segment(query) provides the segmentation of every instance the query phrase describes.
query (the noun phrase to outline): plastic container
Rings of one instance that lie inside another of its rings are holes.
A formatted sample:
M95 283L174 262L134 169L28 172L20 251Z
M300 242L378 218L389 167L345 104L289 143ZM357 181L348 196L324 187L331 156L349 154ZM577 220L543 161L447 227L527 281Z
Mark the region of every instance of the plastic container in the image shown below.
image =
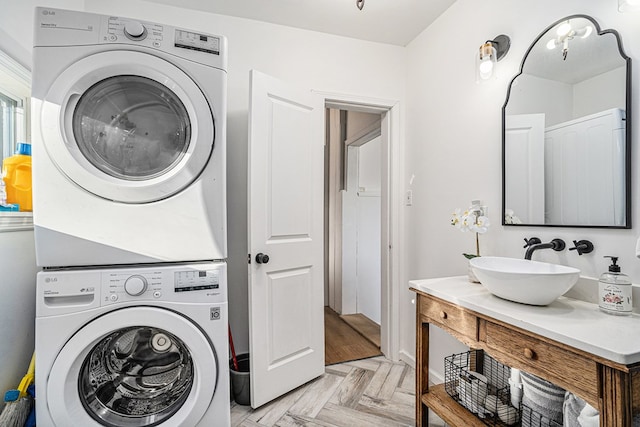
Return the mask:
M15 155L9 157L4 159L2 167L3 171L3 178L6 187L7 203L19 205L19 211L32 211L32 183L31 160L31 145L27 143L18 143L18 148Z
M251 405L250 374L250 361L249 354L237 354L238 369L237 371L233 369L233 362L231 359L229 363L230 369L230 379L232 395L237 404L242 405Z
M0 212L15 211L19 211L19 209L18 205L12 204L8 204L7 202L6 187L5 183L3 179L0 179Z
M620 272L620 268L617 264L618 257L608 256L604 258L611 258L612 263L609 267L608 272L603 273L599 279L599 306L600 310L608 314L623 316L630 315L633 307L632 296L632 282L628 276Z

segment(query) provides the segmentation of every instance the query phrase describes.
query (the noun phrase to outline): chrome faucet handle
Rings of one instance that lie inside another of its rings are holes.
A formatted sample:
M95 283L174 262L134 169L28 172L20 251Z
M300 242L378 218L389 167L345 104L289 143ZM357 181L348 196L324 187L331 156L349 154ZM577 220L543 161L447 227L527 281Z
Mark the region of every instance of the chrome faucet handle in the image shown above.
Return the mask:
M578 240L580 241L573 240L574 246L575 247L569 248L570 252L572 250L576 250L579 256L580 255L590 253L594 250L594 246L593 243L588 240Z
M523 248L527 248L535 244L540 244L541 242L541 240L539 238L535 237L531 237L530 239L524 238L525 243L526 242Z

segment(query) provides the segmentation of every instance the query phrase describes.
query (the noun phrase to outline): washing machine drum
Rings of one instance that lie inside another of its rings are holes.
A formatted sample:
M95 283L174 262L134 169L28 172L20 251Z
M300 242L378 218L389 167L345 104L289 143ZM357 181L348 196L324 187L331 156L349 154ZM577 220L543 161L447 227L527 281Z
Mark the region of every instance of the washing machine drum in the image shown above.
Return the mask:
M146 53L127 51L111 51L94 54L81 59L68 67L52 82L42 102L41 121L43 143L50 160L69 179L88 192L106 199L130 204L147 203L167 198L187 188L197 179L207 166L213 153L215 138L215 120L211 105L198 84L181 69L167 61Z
M175 427L197 425L209 408L216 392L219 365L215 350L208 336L191 319L170 310L148 307L132 307L113 311L94 319L79 329L64 345L53 362L47 379L46 390L47 407L55 426L79 426L146 427L158 425Z
M183 157L187 151L191 136L191 123L186 108L178 96L159 83L151 79L138 76L119 76L106 79L96 84L83 94L75 108L72 121L74 137L79 149L87 160L97 168L106 174L119 179L130 180L140 180L154 178L170 171Z
M101 424L117 426L134 425L149 426L148 420L153 417L154 423L158 423L172 416L181 406L189 394L193 383L193 361L184 343L178 338L166 331L149 327L133 327L116 331L99 341L87 355L80 371L78 388L81 400L86 411Z

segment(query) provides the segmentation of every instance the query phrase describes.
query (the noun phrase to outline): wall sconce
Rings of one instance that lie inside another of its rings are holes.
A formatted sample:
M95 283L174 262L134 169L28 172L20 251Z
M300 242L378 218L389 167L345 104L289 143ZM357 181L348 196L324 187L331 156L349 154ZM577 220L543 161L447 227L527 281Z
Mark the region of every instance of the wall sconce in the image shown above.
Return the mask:
M636 11L640 11L640 0L618 0L618 8L619 12Z
M585 39L590 36L593 31L593 27L589 25L578 29L573 29L569 20L559 25L556 30L557 37L548 41L546 47L551 50L559 46L562 46L562 52L563 60L566 60L569 47L569 41L577 37Z
M480 46L478 55L476 57L476 82L482 82L490 79L496 75L496 65L507 53L510 47L510 40L508 36L504 35L500 35L491 40L487 40L484 44Z

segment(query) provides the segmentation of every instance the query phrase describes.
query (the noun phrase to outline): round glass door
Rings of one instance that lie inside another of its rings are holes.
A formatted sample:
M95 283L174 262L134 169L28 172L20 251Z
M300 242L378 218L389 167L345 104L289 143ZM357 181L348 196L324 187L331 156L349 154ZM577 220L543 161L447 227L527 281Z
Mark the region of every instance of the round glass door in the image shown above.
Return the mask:
M78 392L85 410L102 425L113 426L150 426L158 424L172 416L182 405L189 394L194 381L193 375L194 369L192 358L186 346L179 338L164 330L151 327L132 327L116 331L103 338L90 350L81 367L78 382Z
M112 77L98 82L83 94L77 104L72 119L73 134L80 150L86 159L98 169L115 178L129 180L140 180L154 178L172 169L187 152L191 135L191 125L188 113L182 101L164 85L145 77L125 75Z
M188 187L201 175L213 154L216 131L212 107L197 83L176 64L149 54L130 51L109 51L94 54L74 62L52 82L42 103L41 118L44 147L48 156L62 174L89 193L108 200L131 204L150 203L171 197ZM211 69L212 76L219 71Z
M97 317L84 325L62 347L51 366L45 383L47 407L56 426L81 426L86 427L113 426L123 427L163 425L167 427L196 426L208 409L217 388L219 363L211 342L200 327L181 314L161 308L136 306L113 311ZM208 318L210 306L202 308Z

